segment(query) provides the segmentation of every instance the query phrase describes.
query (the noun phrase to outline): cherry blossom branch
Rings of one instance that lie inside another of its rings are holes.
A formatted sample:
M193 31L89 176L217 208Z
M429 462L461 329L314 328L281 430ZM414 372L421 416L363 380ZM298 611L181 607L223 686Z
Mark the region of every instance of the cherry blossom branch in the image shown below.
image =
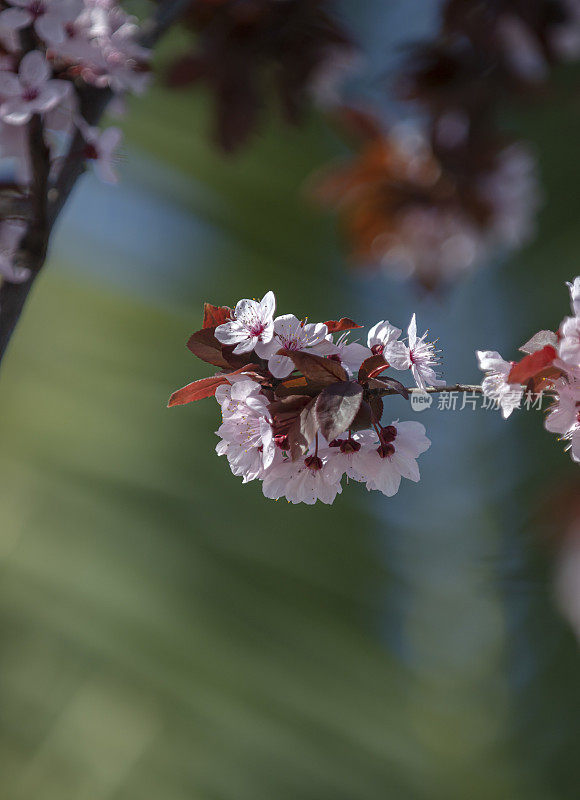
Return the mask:
M35 281L45 262L51 232L77 181L86 169L86 161L77 155L84 150L85 141L82 133L78 129L73 137L55 186L49 186L50 156L44 139L42 119L36 114L29 124L29 144L32 172L32 181L30 202L26 208L30 226L22 240L14 265L30 270L29 278L19 283L14 283L4 280L0 288L0 359L1 363ZM140 43L143 47L152 48L173 24L177 22L190 5L190 0L166 0L160 3L156 12L143 26ZM87 86L78 92L80 112L89 125L94 126L98 124L113 96L112 90ZM22 36L25 52L34 48L34 37L28 29ZM9 213L1 216L14 216L20 207L11 201L7 204Z
M427 393L430 394L451 392L468 393L482 393L482 389L481 385L473 385L455 384L455 385L432 387L428 387L425 389L415 387L407 388L407 391L410 395ZM369 396L376 397L382 397L397 394L401 394L399 390L392 388L375 387L367 390Z

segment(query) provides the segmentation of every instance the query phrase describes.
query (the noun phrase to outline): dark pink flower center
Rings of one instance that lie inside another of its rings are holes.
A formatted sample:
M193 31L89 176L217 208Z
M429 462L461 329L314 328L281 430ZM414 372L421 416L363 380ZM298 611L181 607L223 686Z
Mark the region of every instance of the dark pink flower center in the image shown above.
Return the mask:
M340 445L340 449L341 453L346 454L351 454L360 451L361 447L360 443L351 438L343 441Z
M45 3L40 0L33 0L28 6L28 10L32 16L36 19L45 14L47 10Z
M258 337L262 334L265 329L265 326L260 322L256 322L251 326L250 330L250 334L254 337Z
M88 143L85 146L83 153L84 157L88 160L98 160L99 156L97 149L94 144Z
M315 471L322 469L323 464L321 459L317 456L313 455L314 456L307 457L304 462L305 464L310 470Z
M39 91L35 88L31 87L27 87L23 92L22 97L25 101L30 102L36 99L39 95Z
M386 445L394 441L397 435L397 430L395 426L389 425L380 430L379 437L381 444Z
M371 351L374 355L382 355L384 351L384 345L380 344L376 344L372 346Z
M377 448L377 452L381 458L387 458L395 453L395 447L390 443L386 444L382 444Z

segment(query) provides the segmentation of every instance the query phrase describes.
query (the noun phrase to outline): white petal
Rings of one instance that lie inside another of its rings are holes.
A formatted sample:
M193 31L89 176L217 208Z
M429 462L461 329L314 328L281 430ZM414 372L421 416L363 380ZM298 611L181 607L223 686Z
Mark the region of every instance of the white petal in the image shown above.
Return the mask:
M276 301L275 296L273 291L268 291L264 296L260 302L260 306L263 316L262 318L267 317L272 318L275 311L276 305Z
M29 25L32 19L31 13L23 9L11 8L0 13L0 28L6 31L13 31L18 30Z
M19 73L21 80L29 86L38 87L47 81L51 73L49 65L44 55L39 50L33 50L25 55L20 64Z
M416 316L417 315L413 314L408 330L408 338L409 346L412 350L415 345L417 340L417 329Z
M19 97L22 92L22 87L18 78L14 73L8 72L0 72L0 96L7 98L10 97Z
M294 362L288 357L276 354L268 360L268 369L275 378L282 379L288 377L294 369Z

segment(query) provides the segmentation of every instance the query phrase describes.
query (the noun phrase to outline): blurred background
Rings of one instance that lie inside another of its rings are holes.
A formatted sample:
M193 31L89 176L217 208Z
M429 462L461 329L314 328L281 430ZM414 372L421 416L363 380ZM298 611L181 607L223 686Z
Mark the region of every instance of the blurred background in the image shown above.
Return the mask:
M572 535L578 471L536 412L515 414L507 424L491 411L425 411L420 418L434 444L421 460L421 484L405 483L391 500L352 484L332 507L303 507L264 500L258 482L243 486L214 453L219 408L212 399L168 411L165 404L172 390L209 373L184 347L190 333L200 327L202 303L228 304L275 290L280 310L317 320L347 315L368 326L383 317L404 328L413 312L441 343L447 381L478 382L474 349L498 349L507 359L537 329L556 326L569 309L565 282L579 273L580 69L561 66L540 104L506 113L505 124L532 143L541 175L543 203L534 240L513 257L499 257L441 292L427 293L384 274L349 270L332 218L305 201L304 184L314 171L345 151L320 111L311 110L302 128L287 128L273 112L249 146L233 158L221 155L207 138L211 118L207 93L191 89L174 92L157 83L145 97L133 101L123 124L127 140L119 187L104 187L88 174L78 186L58 227L49 263L35 290L3 367L0 401L2 500L0 507L0 796L9 800L445 800L450 798L551 800L579 797L580 659L572 627L563 614L558 579ZM340 13L366 55L356 83L371 95L384 79L399 44L430 32L436 11L420 1L345 3ZM159 64L170 58L183 35L177 32L160 47ZM392 418L413 413L393 399Z

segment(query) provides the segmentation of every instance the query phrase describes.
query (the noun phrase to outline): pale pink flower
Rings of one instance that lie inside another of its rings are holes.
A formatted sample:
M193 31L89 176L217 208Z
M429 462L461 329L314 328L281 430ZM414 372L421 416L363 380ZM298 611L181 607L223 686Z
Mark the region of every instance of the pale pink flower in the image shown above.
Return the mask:
M31 51L24 56L20 64L18 76L8 72L0 72L0 96L4 99L0 106L0 116L5 122L15 125L22 125L29 121L34 114L42 114L57 106L63 99L70 89L71 84L64 81L50 79L51 71L48 63L44 55L38 51Z
M563 323L560 331L561 335L561 339L558 346L558 354L561 360L573 367L580 367L580 316L566 318Z
M382 355L386 347L391 345L398 340L402 332L402 330L394 326L385 319L375 324L369 331L367 339L368 346L374 355Z
M103 130L80 123L79 127L87 145L83 154L86 159L92 162L95 172L101 181L108 184L115 184L119 181L114 169L114 165L118 154L118 150L123 137L122 131L116 127L110 127Z
M66 26L75 21L83 7L82 3L77 0L9 0L11 7L0 13L0 28L9 31L16 31L33 24L36 34L49 45L58 44L64 41Z
M302 502L312 506L318 499L325 504L333 504L337 494L342 492L340 481L336 476L335 472L328 469L328 454L322 453L318 455L310 455L294 462L288 459L268 470L263 481L263 493L266 498L277 499L284 497L291 503L296 504Z
M545 420L545 426L548 431L559 434L570 443L565 449L570 450L571 457L576 462L580 461L580 380L558 379L553 386L556 397Z
M422 424L415 422L400 422L396 420L387 429L390 435L380 442L378 435L370 432L375 437L374 446L367 446L365 453L357 467L363 475L368 490L377 490L390 497L397 493L402 477L417 483L421 479L416 459L430 447L431 443L425 434L425 428Z
M273 316L276 303L274 293L270 291L259 301L244 299L239 301L233 313L233 318L227 322L216 327L215 336L223 345L235 345L234 353L245 353L254 350L257 344L267 344L272 340L274 333L274 323Z
M273 464L278 452L274 442L266 398L260 393L259 386L251 380L245 379L220 386L216 392L216 397L222 408L223 422L216 434L222 438L216 447L217 455L226 455L232 471L234 475L243 477L244 484L264 475L266 470Z
M519 408L524 391L521 386L508 383L507 378L513 366L513 363L505 361L497 351L476 351L480 369L487 374L482 383L482 392L496 402L500 407L503 418L507 419L515 409Z
M580 276L577 276L572 283L566 283L570 290L571 302L572 311L575 316L580 317Z
M372 355L371 349L357 342L348 342L349 333L348 331L341 334L334 345L336 351L327 354L338 356L342 365L351 376L356 376L363 362ZM332 341L331 334L328 338Z
M345 473L349 478L358 482L365 482L373 476L368 473L369 464L367 457L370 451L376 450L378 442L377 434L370 430L356 432L350 437L346 436L335 441L326 449L327 459L327 473L335 479L340 480Z
M424 389L428 386L435 386L444 385L443 381L437 379L433 366L439 363L434 344L425 340L428 331L418 338L417 333L416 315L413 314L408 330L408 344L398 341L391 342L384 348L384 356L391 366L398 370L405 370L410 369L418 387Z
M320 323L313 324L302 322L291 313L277 317L274 323L274 334L270 341L256 343L255 350L258 356L268 360L268 368L272 375L279 379L287 377L294 370L294 364L291 359L283 355L278 355L278 351L283 348L292 351L306 351L320 346L321 350L320 354L326 354L325 349L328 345L326 338L328 333L327 325Z

